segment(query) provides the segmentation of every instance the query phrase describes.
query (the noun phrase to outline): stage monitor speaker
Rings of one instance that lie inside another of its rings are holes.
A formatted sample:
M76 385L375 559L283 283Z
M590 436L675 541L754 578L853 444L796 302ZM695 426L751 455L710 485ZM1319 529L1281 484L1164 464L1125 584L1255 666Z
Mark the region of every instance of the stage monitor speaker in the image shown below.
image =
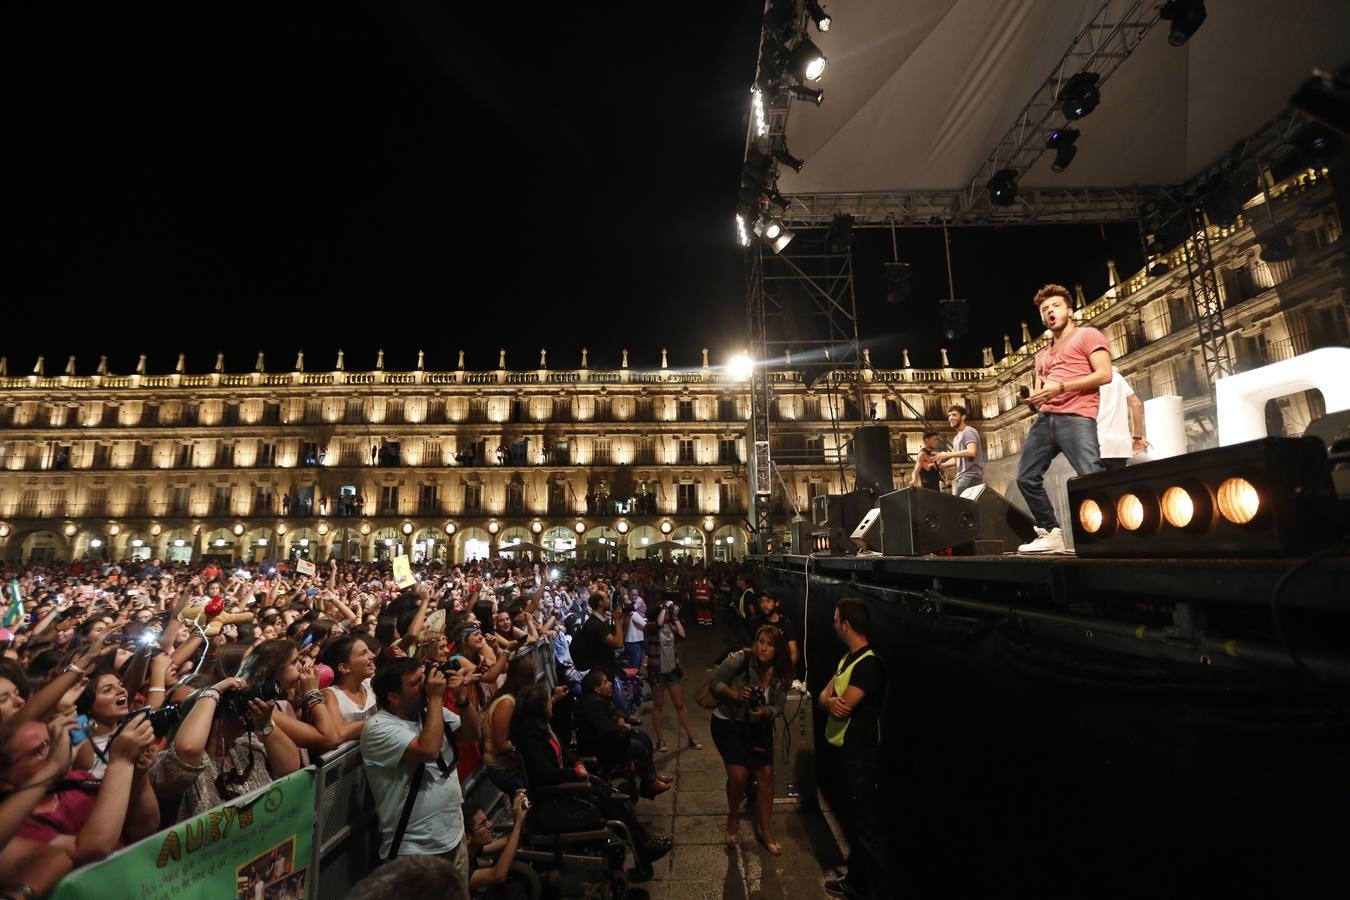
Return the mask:
M790 528L790 552L794 555L808 555L812 552L811 539L811 523L801 519L792 521Z
M921 556L951 547L958 547L973 543L977 539L978 513L975 501L922 488L908 487L880 497L881 523L881 552L888 556Z
M858 427L854 430L852 452L855 471L855 488L862 490L870 490L874 492L873 496L878 496L895 490L892 472L889 427L882 425ZM848 524L851 530L856 521Z
M869 490L857 490L847 493L813 497L812 510L812 551L817 552L846 553L853 552L853 547L848 538L858 523L874 505L874 494Z
M866 551L881 552L881 507L875 507L866 513L852 533L850 538L860 551Z
M1035 540L1034 520L1012 504L1004 497L986 484L980 484L962 491L961 498L975 501L977 513L977 526L976 541L981 544L977 551L982 554L996 554L1014 552L1019 545Z

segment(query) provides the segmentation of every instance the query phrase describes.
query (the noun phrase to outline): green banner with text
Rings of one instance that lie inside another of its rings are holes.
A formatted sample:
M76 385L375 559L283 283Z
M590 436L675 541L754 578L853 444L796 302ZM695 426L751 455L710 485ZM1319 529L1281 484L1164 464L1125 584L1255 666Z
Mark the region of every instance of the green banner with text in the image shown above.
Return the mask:
M241 900L301 900L310 896L313 874L309 870L315 807L315 778L313 769L305 769L285 777L256 792L181 823L122 850L102 862L77 871L60 882L51 897L56 900L158 900L162 898L237 898Z

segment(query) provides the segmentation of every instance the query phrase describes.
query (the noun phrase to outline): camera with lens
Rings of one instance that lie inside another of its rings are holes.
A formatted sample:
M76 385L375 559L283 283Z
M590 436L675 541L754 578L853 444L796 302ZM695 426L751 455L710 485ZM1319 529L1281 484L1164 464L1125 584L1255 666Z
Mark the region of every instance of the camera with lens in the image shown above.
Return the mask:
M170 704L157 709L147 706L132 711L125 716L122 721L124 725L134 721L137 717L144 715L151 726L154 734L157 739L165 737L181 722L182 716L180 708L177 704Z
M218 711L223 715L243 718L250 713L249 705L252 700L257 700L269 702L284 698L283 694L274 682L265 685L224 692L218 704Z
M759 708L765 705L767 701L766 692L760 687L756 686L750 688L750 693L749 704L750 708L755 709Z

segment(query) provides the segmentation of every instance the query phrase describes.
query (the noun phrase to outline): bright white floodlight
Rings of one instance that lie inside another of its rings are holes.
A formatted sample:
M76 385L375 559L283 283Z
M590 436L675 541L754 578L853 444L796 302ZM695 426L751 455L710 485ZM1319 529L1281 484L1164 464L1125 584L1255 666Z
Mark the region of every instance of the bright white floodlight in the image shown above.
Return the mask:
M733 357L729 362L727 366L728 371L735 380L740 381L748 380L752 376L753 370L753 362L748 355L744 353L740 353Z

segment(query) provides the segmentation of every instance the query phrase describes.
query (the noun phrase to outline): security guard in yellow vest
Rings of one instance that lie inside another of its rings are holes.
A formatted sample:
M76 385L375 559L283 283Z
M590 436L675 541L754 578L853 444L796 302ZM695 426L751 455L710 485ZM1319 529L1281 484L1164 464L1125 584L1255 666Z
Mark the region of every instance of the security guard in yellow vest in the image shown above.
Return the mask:
M884 671L880 660L868 642L868 610L864 600L844 597L836 603L833 622L836 635L848 650L818 697L819 706L828 714L825 733L833 770L842 774L846 799L841 818L850 847L845 877L825 881L826 892L839 897L884 897L890 892L889 855L881 813L883 809L880 760L881 722L884 697Z

